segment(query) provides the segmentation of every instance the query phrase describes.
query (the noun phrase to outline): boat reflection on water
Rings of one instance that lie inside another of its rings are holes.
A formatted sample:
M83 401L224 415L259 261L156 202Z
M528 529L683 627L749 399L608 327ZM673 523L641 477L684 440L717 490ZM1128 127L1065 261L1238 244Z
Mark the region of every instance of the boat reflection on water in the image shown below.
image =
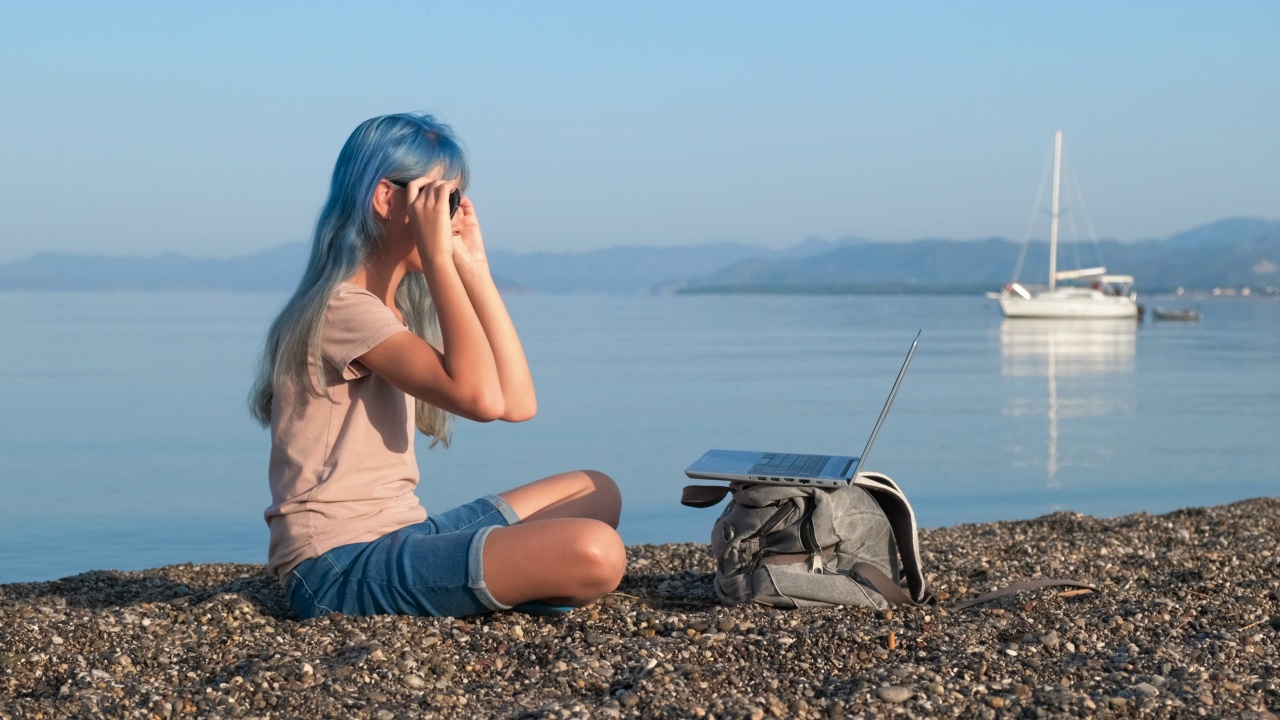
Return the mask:
M1048 441L1045 462L1047 486L1053 488L1060 487L1059 470L1064 465L1071 465L1074 457L1089 458L1080 464L1097 466L1108 450L1109 423L1101 420L1133 409L1132 388L1137 326L1133 320L1068 320L1004 319L1001 325L1002 377L1026 380L1012 384L1004 414L1015 417L1045 416L1048 423ZM1079 423L1071 423L1071 448L1063 447L1062 425L1079 418ZM1031 381L1045 377L1047 388Z

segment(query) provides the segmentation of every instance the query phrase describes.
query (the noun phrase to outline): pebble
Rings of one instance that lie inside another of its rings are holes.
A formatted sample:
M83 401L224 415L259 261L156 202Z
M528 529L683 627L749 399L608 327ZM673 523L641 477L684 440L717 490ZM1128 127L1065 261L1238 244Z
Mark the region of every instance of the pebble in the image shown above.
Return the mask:
M1158 695L1160 692L1158 688L1151 684L1144 682L1138 684L1133 687L1133 691L1138 695L1144 698Z
M1033 520L920 530L929 578L942 603L932 608L896 608L886 614L863 608L793 609L718 605L713 585L714 565L706 546L696 543L630 546L628 573L617 593L568 616L544 617L502 613L472 619L327 616L303 621L293 616L274 578L259 565L179 565L136 572L91 572L53 582L0 585L0 720L10 717L351 717L384 720L417 715L454 718L527 717L542 720L660 717L730 718L963 717L1060 717L1102 715L1153 717L1270 717L1276 711L1276 668L1280 667L1280 581L1273 569L1280 552L1280 499L1258 499L1219 507L1101 519L1064 511ZM956 603L1007 583L1051 575L1091 581L1100 592L1033 591L958 612Z
M911 689L901 686L890 685L877 688L876 695L879 699L887 703L898 704L906 701L912 697L913 693Z

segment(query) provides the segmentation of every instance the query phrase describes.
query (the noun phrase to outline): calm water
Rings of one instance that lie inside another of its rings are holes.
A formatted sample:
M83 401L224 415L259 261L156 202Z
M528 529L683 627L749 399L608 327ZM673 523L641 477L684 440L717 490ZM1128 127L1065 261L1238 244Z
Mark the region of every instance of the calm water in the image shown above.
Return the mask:
M621 532L627 543L705 540L716 512L679 506L684 466L710 447L859 453L915 330L924 328L919 350L868 466L891 475L908 491L923 526L1033 517L1062 508L1105 515L1213 504L1280 492L1280 302L1244 299L1201 301L1205 319L1199 324L1005 321L991 301L954 297L511 297L539 389L538 418L521 425L459 423L450 451L418 449L424 479L418 492L430 512L563 469L594 466L616 476L626 501ZM265 561L268 435L249 420L243 402L261 335L284 297L228 294L70 294L0 293L0 337L5 338L0 421L0 582L48 579L93 569L135 569L180 562Z

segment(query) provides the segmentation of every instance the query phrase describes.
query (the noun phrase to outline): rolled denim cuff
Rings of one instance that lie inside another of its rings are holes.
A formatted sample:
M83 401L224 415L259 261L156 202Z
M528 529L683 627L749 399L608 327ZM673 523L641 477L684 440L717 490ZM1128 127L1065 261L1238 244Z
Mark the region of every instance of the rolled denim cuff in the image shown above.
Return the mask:
M500 513L508 526L514 525L520 523L521 519L506 501L499 495L495 494L486 496L483 499L493 505Z
M484 579L483 554L484 543L488 535L496 526L488 526L479 530L473 538L469 549L468 564L468 585L482 604L491 611L498 611L509 610L511 606L500 603L490 592ZM501 512L505 506L504 517L512 510L499 498L502 506L495 505Z

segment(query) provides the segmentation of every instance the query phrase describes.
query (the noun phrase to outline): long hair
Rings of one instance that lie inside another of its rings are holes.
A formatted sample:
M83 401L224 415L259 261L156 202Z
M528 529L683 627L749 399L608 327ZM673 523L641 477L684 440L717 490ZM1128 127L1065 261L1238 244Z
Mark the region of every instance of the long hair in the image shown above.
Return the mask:
M369 119L355 129L342 148L334 168L329 193L315 227L310 255L300 284L269 329L249 398L250 413L263 425L269 425L276 388L287 386L302 388L315 395L329 395L317 374L320 370L320 347L325 307L337 286L360 269L383 235L371 206L377 184L383 179L404 184L441 165L445 179L458 178L463 191L470 176L465 153L450 127L427 114L394 114ZM395 292L395 303L410 331L438 348L441 344L438 318L423 275L408 271ZM451 416L439 408L417 399L415 413L416 427L436 443L450 444Z

